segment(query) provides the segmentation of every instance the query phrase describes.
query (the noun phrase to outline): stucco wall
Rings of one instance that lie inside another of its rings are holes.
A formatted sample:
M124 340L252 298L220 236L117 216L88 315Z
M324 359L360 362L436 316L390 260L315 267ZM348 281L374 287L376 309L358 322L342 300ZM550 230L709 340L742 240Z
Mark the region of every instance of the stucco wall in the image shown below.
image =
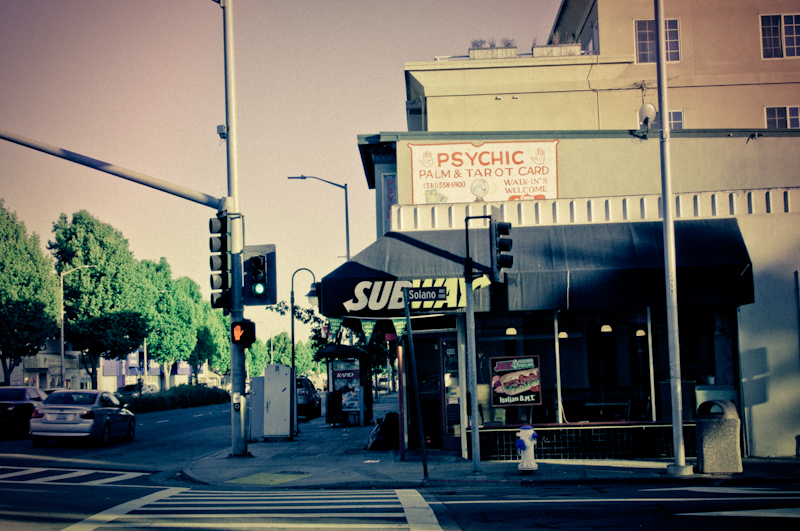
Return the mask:
M800 137L762 137L751 139L745 136L728 137L720 136L712 138L683 138L673 137L670 143L673 192L678 193L723 190L741 190L795 186L800 185ZM660 160L660 139L641 140L631 136L619 138L560 138L558 145L558 189L560 198L597 197L656 194L661 193ZM397 144L398 204L411 204L411 165L409 143L457 143L465 140L440 141L436 140L399 140ZM477 136L472 142L478 146L490 138ZM557 139L559 135L554 133L551 139Z
M739 224L753 264L755 295L755 303L741 307L739 311L739 331L742 384L742 400L745 410L750 455L764 457L796 455L796 436L800 435L800 344L798 340L799 312L794 274L800 267L800 214L739 216Z

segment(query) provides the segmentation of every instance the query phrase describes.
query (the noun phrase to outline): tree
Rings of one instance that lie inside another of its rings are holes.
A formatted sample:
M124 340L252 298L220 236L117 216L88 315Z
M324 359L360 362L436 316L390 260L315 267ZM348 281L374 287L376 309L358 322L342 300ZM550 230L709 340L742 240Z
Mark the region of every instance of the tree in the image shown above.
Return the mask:
M83 360L84 367L91 376L93 388L97 389L97 371L101 357L109 360L126 358L128 354L135 350L141 345L148 332L147 321L139 312L119 311L70 323L69 330L73 348L84 353Z
M186 277L182 277L176 281L171 281L171 289L162 292L156 304L156 312L151 321L151 332L148 337L148 351L156 362L161 366L162 378L162 389L169 389L169 377L173 365L177 362L183 360L189 360L197 342L197 330L200 323L200 312L198 307L201 300L199 286L192 280Z
M36 355L43 347L47 339L55 336L57 332L58 278L54 275L52 260L43 253L38 235L34 233L28 236L24 223L18 220L16 214L5 209L2 199L0 199L0 324L0 362L3 368L4 384L9 386L11 374L25 356Z
M216 309L211 309L210 303L206 302L207 309L211 312L211 316L206 319L206 323L210 330L216 346L215 353L209 360L209 364L213 371L219 374L228 374L230 370L231 357L230 352L230 331L229 320L224 315L222 310Z
M270 356L268 346L260 340L256 340L256 342L249 348L245 350L246 361L248 374L249 377L259 376L263 375L265 367L269 362Z
M111 359L122 357L139 346L148 327L141 313L141 286L137 272L137 264L123 235L109 224L103 223L86 211L75 212L70 222L64 213L53 226L54 240L47 242L56 259L56 271L63 272L85 265L94 266L64 277L64 309L67 322L66 332L67 340L77 349L88 353L88 359L84 359L84 365L92 378L93 386L97 386L97 370L101 356ZM129 346L130 350L124 353L119 350ZM140 339L138 344L132 344L136 337Z
M197 384L200 369L205 362L213 356L216 347L213 336L208 326L204 325L197 329L197 338L195 346L187 361L191 367L192 371L191 378L192 383Z
M4 377L3 385L9 385L11 374L22 361L22 357L35 355L42 349L47 339L57 333L57 326L55 320L46 312L44 303L36 301L25 300L6 302L0 310L0 318L3 324L0 328L0 361L2 365Z

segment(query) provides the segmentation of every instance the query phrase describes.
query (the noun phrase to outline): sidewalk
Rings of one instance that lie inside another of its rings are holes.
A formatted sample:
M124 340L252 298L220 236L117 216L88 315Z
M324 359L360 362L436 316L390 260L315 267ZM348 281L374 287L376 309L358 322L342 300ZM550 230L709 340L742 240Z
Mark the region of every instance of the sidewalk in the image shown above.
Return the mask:
M248 443L248 450L253 457L230 457L228 449L196 462L182 472L196 482L214 485L233 484L261 487L310 489L319 488L383 488L388 489L499 484L510 486L541 482L634 481L654 481L661 480L713 482L725 481L750 482L800 480L800 457L773 459L744 459L742 474L696 474L688 476L671 476L665 472L671 461L560 460L537 460L538 471L523 473L517 469L518 462L480 462L480 474L473 474L473 463L449 452L431 450L427 452L428 479L424 479L420 450L406 452L406 461L401 461L397 451L370 451L365 448L374 424L362 427L330 427L323 417L300 423L300 434L292 441L284 440ZM396 393L382 396L373 406L374 418L381 418L389 411L397 411ZM696 461L689 459L686 464L691 465Z

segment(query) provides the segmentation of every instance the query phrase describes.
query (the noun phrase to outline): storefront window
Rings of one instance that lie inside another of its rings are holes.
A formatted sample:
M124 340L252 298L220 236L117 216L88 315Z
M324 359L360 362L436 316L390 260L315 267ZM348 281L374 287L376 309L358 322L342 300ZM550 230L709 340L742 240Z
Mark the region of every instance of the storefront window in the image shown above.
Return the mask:
M655 421L671 422L669 386L669 358L664 310L650 312L650 327L647 308L616 310L578 310L479 315L476 320L479 412L485 425L508 425L558 423L558 406L556 347L556 325L559 331L560 385L563 423L600 422L652 422L655 402ZM736 308L710 306L685 306L680 309L681 364L684 419L693 419L696 408L695 391L698 385L735 385L737 373ZM505 373L510 375L504 379L520 377L511 391L498 382ZM653 333L651 366L651 344L648 333ZM506 398L523 394L518 400ZM507 397L499 401L497 393Z

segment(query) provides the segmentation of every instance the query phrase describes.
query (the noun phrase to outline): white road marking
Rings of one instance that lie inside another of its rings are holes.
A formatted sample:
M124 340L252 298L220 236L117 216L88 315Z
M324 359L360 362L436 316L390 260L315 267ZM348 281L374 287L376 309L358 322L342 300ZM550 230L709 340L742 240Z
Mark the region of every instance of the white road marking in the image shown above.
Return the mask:
M677 516L733 516L737 517L741 516L748 517L765 517L800 518L800 508L778 508L774 509L762 509L735 511L725 511L694 513L678 513Z
M84 476L93 474L96 471L90 470L79 470L70 472L58 475L26 481L26 483L39 484L45 484L60 480Z
M158 500L186 490L185 488L170 488L133 500L129 501L91 516L75 524L64 529L63 531L92 531L97 528L101 527L126 514L143 506Z
M442 531L437 519L429 505L419 493L418 491L411 489L400 489L395 491L403 507L406 519L412 531Z
M800 496L754 496L752 497L717 497L711 498L707 497L699 498L561 498L553 499L549 498L527 499L501 500L469 500L439 501L430 503L449 505L462 504L539 504L562 503L572 504L579 503L617 503L640 502L677 502L700 501L706 502L711 501L748 501L771 500L800 500Z
M142 473L130 472L128 473L122 473L116 476L87 482L81 483L81 485L103 485L116 482L123 481L146 475L149 475L146 473Z
M785 491L769 488L728 487L712 486L695 486L693 487L661 488L655 489L642 489L641 492L676 491L686 491L707 493L728 494L798 494L798 491Z
M45 471L49 469L43 468L24 468L17 471L0 475L0 480L5 480L5 479L22 475L27 475Z

